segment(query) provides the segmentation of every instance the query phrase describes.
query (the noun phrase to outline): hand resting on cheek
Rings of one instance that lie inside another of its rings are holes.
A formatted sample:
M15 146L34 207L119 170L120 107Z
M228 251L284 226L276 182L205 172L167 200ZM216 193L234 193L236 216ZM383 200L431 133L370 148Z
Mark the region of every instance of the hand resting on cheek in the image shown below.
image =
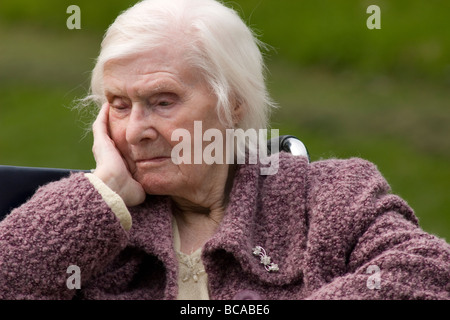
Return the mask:
M93 131L94 141L92 150L96 163L96 168L93 174L101 179L104 183L121 197L127 206L135 206L140 204L145 201L146 194L141 184L133 178L123 157L116 147L114 142L109 135L108 128L109 103L105 103L102 107L93 125Z

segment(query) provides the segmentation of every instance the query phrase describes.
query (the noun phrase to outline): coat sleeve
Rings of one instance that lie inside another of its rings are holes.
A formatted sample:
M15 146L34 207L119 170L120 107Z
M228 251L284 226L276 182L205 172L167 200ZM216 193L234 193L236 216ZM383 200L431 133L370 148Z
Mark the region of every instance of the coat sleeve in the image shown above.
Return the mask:
M332 161L320 163L312 168L311 193L309 197L310 207L310 231L305 262L310 271L305 281L310 293L307 299L450 299L450 246L443 240L422 230L413 212L404 200L389 193L389 187L374 165L361 159L352 159L347 161Z
M0 299L69 299L75 296L78 279L82 289L84 283L97 272L105 267L127 244L128 236L119 220L84 174L79 173L40 188L30 200L10 213L0 224Z

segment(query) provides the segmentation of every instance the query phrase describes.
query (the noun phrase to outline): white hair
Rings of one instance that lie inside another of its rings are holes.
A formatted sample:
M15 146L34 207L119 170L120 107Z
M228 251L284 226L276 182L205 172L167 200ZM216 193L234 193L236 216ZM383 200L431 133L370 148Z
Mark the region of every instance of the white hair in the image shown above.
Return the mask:
M108 29L101 44L101 50L92 73L90 94L84 100L85 104L93 101L99 108L106 100L103 89L103 72L105 63L112 59L122 58L137 52L145 52L163 45L171 45L181 49L188 64L199 71L218 99L217 112L224 125L244 129L263 129L268 127L270 111L276 106L269 96L264 79L265 68L262 54L260 50L264 47L235 11L214 0L144 0L120 14ZM232 108L237 101L242 109L242 117L237 125L233 126Z

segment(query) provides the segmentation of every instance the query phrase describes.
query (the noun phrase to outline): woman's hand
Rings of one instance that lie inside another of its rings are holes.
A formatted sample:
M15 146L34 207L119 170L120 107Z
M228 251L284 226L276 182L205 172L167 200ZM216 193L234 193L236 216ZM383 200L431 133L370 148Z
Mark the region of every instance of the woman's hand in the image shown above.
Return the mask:
M93 131L94 141L92 149L96 163L96 168L93 174L100 178L104 183L121 197L127 206L134 206L140 204L145 200L146 194L141 184L133 178L128 168L124 159L119 151L115 146L114 142L110 137L108 131L109 103L105 103L102 107L93 126Z

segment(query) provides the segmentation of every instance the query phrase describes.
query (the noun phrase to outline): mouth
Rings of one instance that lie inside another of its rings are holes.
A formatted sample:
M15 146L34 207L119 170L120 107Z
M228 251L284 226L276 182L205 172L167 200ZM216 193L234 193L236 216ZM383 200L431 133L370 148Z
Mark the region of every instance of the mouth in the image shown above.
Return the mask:
M146 158L135 160L136 165L156 165L171 159L171 157L159 156L155 156L157 157Z

